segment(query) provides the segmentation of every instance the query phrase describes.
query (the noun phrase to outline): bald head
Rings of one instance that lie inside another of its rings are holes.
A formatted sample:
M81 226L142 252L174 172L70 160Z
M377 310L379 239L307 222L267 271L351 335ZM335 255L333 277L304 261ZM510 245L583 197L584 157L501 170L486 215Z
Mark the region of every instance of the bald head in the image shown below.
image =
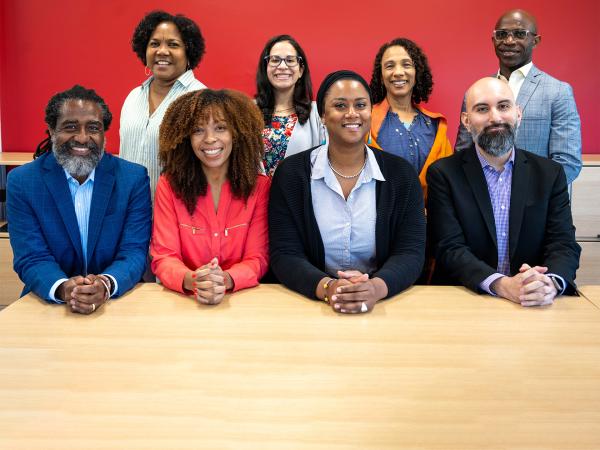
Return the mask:
M533 33L537 34L537 21L535 17L528 12L521 9L514 9L506 12L499 18L495 25L495 29L502 29L504 23L509 22L514 23L519 26L532 32Z
M480 103L489 104L490 100L495 100L502 99L508 101L513 104L515 103L514 95L507 82L493 77L486 77L477 81L467 90L466 97L466 110L468 114L474 107Z
M495 157L507 155L514 146L514 142L516 138L516 129L520 121L521 115L519 107L515 103L514 95L507 82L491 77L486 77L475 82L468 90L466 96L466 111L462 113L461 120L463 124L471 134L478 150L488 155Z

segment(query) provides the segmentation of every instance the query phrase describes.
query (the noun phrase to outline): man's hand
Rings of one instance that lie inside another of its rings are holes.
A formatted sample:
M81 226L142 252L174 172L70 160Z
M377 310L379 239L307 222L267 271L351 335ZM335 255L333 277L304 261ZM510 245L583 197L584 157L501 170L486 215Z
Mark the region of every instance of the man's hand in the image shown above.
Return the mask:
M89 274L85 277L79 276L73 277L62 283L56 291L57 297L61 299L66 303L68 308L73 312L84 314L90 314L95 311L106 302L109 296L105 285L97 275Z
M549 277L544 274L549 270L545 267L536 266L532 268L528 264L523 264L520 269L520 273L512 277L505 276L498 279L493 282L490 287L496 294L502 297L525 306L540 306L551 305L557 293L553 283Z

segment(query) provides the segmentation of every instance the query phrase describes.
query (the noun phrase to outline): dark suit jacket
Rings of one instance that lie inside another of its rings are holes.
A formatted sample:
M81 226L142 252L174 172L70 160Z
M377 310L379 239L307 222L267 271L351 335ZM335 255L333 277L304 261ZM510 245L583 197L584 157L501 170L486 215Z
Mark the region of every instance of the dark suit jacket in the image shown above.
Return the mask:
M483 280L497 271L497 253L496 232L492 206L484 173L474 148L437 161L428 169L429 201L428 206L429 234L435 252L436 264L433 280L439 284L462 284L475 291ZM523 263L549 267L549 272L562 276L569 285L564 293L575 293L574 279L579 263L580 248L575 239L565 174L558 163L522 150L516 150L512 181L509 223L509 254L511 275L516 274Z
M116 295L120 295L132 288L140 279L145 269L151 225L151 206L148 175L144 167L107 154L103 156L96 168L89 220L87 252L87 262L84 262L79 230L73 203L64 170L56 161L52 153L48 153L30 163L14 169L9 173L7 185L7 211L10 239L14 254L14 268L25 285L23 295L31 291L48 300L49 290L58 279L80 275L106 273L112 275L119 286Z

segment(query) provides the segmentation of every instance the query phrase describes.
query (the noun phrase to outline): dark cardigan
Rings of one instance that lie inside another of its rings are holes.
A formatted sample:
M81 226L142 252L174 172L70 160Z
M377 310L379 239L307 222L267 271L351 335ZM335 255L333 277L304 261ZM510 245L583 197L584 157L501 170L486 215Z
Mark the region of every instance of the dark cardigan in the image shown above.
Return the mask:
M275 276L286 286L310 298L315 298L315 290L319 281L328 275L325 271L325 252L312 204L310 181L311 170L310 153L314 148L286 158L278 167L272 181L269 206L269 231L270 263ZM382 278L388 287L388 296L393 296L413 284L419 278L424 261L426 225L424 211L423 196L418 177L411 165L402 158L377 150L372 150L386 182L376 181L376 271L369 276Z

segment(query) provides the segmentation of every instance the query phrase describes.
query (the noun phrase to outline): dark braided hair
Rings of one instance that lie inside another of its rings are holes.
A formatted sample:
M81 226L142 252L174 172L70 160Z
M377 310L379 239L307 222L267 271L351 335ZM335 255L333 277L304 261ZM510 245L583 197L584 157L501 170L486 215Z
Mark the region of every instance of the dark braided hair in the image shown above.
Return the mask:
M185 52L191 69L194 69L200 62L205 52L205 41L197 24L192 20L180 14L172 15L164 11L156 10L145 15L136 27L131 42L133 50L145 66L147 64L146 57L146 52L149 40L156 27L163 22L167 22L175 24L181 36L185 46Z
M374 104L378 104L386 98L387 92L382 77L382 61L383 55L388 48L395 46L399 46L404 48L412 60L416 71L415 82L411 99L414 104L418 104L421 102L427 102L432 91L433 85L433 79L426 55L422 51L413 41L405 38L397 38L381 46L375 58L370 86L372 93Z
M194 213L198 198L207 194L207 180L199 160L193 150L190 137L199 123L208 122L210 118L224 120L232 134L232 150L230 155L227 176L234 196L246 200L255 188L258 172L264 151L262 136L263 122L262 115L252 100L243 93L232 90L218 90L204 89L182 95L170 105L165 114L160 127L159 142L159 159L163 167L162 174L166 176L174 193L185 205L190 215Z
M48 130L46 130L47 137L38 145L34 154L34 159L52 150L52 145L49 130L55 130L60 116L63 105L70 100L76 100L89 101L97 104L100 108L102 112L102 116L104 131L109 129L112 119L112 115L105 101L93 90L77 85L65 91L55 94L49 101L45 110L45 121L48 126Z
M293 100L299 123L304 125L310 116L312 96L313 96L310 72L306 56L303 50L295 39L288 35L279 35L272 38L267 42L260 55L256 77L256 85L257 89L256 102L262 113L265 125L269 125L271 122L275 104L275 99L274 90L267 76L267 62L264 58L270 55L271 48L278 42L288 42L293 46L297 53L301 58L300 67L304 69L302 76L298 79L294 87Z

